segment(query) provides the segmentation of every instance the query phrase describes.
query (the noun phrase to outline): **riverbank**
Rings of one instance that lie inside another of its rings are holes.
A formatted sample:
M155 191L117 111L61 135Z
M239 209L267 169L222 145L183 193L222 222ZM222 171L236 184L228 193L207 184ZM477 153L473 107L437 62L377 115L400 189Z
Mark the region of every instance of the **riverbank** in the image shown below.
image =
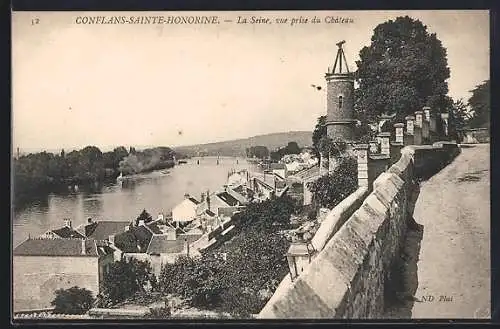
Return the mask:
M35 199L13 210L13 244L15 245L27 239L29 235L33 236L45 233L48 230L61 227L64 218L70 218L75 226L86 223L89 216L95 220L118 221L128 221L136 218L144 208L155 218L160 212L165 214L184 199L184 194L188 193L198 199L202 198L201 193L220 190L226 180L230 171L248 169L252 171L258 171L257 167L239 158L232 158L220 157L220 164L216 163L216 157L210 158L204 157L198 166L193 158L185 164L168 169L169 174L146 174L142 177L137 179L131 179L129 183L122 186L114 181L94 187L80 187L78 191L68 191L67 186L63 186L62 190L38 195Z

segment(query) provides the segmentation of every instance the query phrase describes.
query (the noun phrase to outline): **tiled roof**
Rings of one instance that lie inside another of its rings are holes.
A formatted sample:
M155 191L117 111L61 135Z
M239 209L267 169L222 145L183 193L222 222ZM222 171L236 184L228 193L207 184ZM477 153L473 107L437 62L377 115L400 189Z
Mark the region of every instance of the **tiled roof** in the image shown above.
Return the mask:
M274 187L270 185L270 184L259 178L255 177L255 182L268 189L268 190L272 190L273 192L274 188Z
M14 256L90 256L97 257L96 241L92 239L83 240L70 238L64 239L54 239L38 238L36 239L28 239L15 248L13 252ZM85 254L82 254L82 241L85 241Z
M217 196L218 197L230 206L235 206L238 204L238 200L228 193L226 192L220 192L222 193L218 193Z
M236 186L233 190L240 194L245 195L245 194L249 197L253 196L254 195L254 191L242 185Z
M136 227L132 226L128 231L115 235L114 242L115 246L124 252L132 253L139 252L145 252L153 236L153 233L143 226Z
M229 189L227 192L233 197L237 200L242 204L246 204L248 202L247 198L243 195L235 191L236 190Z
M69 227L65 226L59 229L53 230L52 231L52 232L62 238L77 238L82 239L86 237L77 231Z
M163 233L158 226L156 222L151 223L145 225L149 228L150 232L151 231L155 234L161 234Z
M199 234L182 234L178 236L176 240L168 240L167 235L155 235L151 240L151 242L147 250L147 254L154 254L177 253L181 253L184 249L185 238L189 244L199 239L202 236Z
M130 225L130 222L120 221L100 221L85 225L85 235L89 238L93 238L97 240L104 240L108 239L110 235L114 235L119 233L124 232L126 226Z

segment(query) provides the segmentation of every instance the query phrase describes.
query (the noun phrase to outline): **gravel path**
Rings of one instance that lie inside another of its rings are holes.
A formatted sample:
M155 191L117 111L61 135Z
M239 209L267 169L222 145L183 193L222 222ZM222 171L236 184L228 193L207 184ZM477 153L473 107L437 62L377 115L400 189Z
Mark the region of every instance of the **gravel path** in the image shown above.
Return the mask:
M411 318L490 318L490 312L490 149L489 143L468 148L462 148L462 153L447 167L427 181L422 183L414 214L415 221L423 226L423 236L417 264L418 286L415 296L417 300L413 305Z

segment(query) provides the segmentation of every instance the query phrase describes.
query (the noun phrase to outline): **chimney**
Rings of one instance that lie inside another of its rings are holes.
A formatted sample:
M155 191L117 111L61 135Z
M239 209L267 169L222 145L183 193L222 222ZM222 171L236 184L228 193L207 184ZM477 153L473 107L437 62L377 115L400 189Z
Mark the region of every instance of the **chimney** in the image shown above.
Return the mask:
M188 199L190 197L189 193L185 193L184 195L184 199Z
M114 237L116 236L112 235L109 235L108 239L111 244L114 244Z
M85 239L81 239L81 254L84 255L86 254L86 252Z
M72 228L72 224L70 219L64 219L64 226L67 227Z
M92 217L91 219L90 216L87 220L89 225L90 224L93 223Z

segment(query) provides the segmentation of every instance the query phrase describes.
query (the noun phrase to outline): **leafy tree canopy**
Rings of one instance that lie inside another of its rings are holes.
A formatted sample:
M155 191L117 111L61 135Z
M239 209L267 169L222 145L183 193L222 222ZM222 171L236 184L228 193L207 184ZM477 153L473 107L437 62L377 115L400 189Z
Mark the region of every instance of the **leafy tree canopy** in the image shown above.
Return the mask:
M136 218L136 225L138 225L141 220L145 222L143 223L148 223L152 221L153 219L151 215L144 209L143 210L140 215Z
M270 156L272 160L277 161L279 161L284 155L291 154L299 154L301 151L301 149L297 143L298 142L292 141L287 144L287 146L278 149L277 151L271 152Z
M55 297L51 304L54 308L54 313L65 314L83 314L87 312L92 306L94 302L94 299L91 291L84 288L80 288L76 286L66 289L59 289L55 291Z
M269 151L267 147L265 146L252 146L246 149L246 153L247 157L254 157L254 156L260 159L263 159L268 157L269 155Z
M104 288L99 297L99 303L101 307L115 304L129 298L137 292L145 291L146 287L149 286L155 289L157 288L156 280L149 262L140 261L136 259L128 260L124 259L119 261L112 263L108 272L104 276Z
M360 52L360 59L357 63L356 79L359 84L359 89L356 93L356 109L365 113L367 117L374 118L384 113L389 114L397 113L397 121L403 120L406 115L410 114L426 105L430 106L435 112L443 108L448 88L446 80L450 77L450 72L447 62L446 50L434 32L430 33L421 21L405 16L379 24L374 30L370 46L363 48Z
M356 190L358 182L357 181L357 162L355 158L351 157L339 157L339 163L332 173L321 177L315 181L308 183L308 187L313 196L312 200L315 206L320 207L326 207L331 209Z
M471 108L473 115L470 121L470 126L474 128L481 127L489 127L490 123L490 79L481 84L471 91L472 95L468 101L468 103Z

